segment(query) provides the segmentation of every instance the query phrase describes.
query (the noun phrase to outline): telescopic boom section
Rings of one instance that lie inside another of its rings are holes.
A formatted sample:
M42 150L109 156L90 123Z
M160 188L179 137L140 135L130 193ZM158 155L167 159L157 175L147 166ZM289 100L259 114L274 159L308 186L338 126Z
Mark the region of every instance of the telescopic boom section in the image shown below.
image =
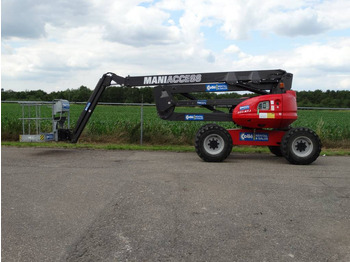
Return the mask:
M85 107L80 116L78 120L74 130L73 130L71 142L75 144L78 140L86 125L94 110L97 105L98 101L105 89L105 88L111 84L111 75L109 74L104 74L97 84Z
M245 71L227 72L205 73L178 74L166 75L135 76L128 76L124 78L113 73L107 73L102 76L95 88L79 118L75 128L72 134L72 142L76 143L84 129L106 87L111 85L132 86L150 86L154 87L154 95L157 107L158 114L162 119L178 121L198 120L215 121L232 121L232 115L217 109L217 107L228 107L232 109L244 100L238 99L212 99L204 100L198 99L189 93L206 92L245 91L253 92L262 95L284 93L291 88L293 75L283 70L276 70ZM207 113L198 115L194 113L175 113L174 111L176 106L184 106L188 107L201 106L213 112ZM177 94L183 96L186 100L178 100L172 95Z

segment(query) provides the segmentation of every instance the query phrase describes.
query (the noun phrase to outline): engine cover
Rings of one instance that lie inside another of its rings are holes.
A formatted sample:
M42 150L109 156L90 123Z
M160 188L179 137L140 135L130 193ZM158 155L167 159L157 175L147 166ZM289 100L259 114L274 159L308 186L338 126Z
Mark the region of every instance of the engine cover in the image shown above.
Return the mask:
M282 94L276 94L264 95L256 97L251 98L244 101L237 105L233 111L232 116L233 121L238 125L243 127L252 128L283 128L287 127L297 119L297 113L296 92L289 90Z

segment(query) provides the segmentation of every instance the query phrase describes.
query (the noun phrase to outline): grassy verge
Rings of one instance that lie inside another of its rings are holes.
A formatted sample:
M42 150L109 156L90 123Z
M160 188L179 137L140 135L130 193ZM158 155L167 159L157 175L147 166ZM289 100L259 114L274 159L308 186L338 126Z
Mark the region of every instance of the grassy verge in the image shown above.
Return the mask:
M76 144L59 142L53 142L31 143L27 143L7 141L8 142L1 142L2 146L26 147L52 148L58 148L81 149L91 149L114 150L134 150L157 151L166 151L185 152L194 151L193 147L184 145L173 145L169 146L165 145L147 145L123 144L116 144L94 143L80 143Z
M115 144L93 143L80 143L76 144L59 142L37 143L5 142L1 142L2 146L27 147L52 148L62 148L85 149L91 149L114 150L130 150L153 151L162 151L185 152L193 152L195 151L193 146L183 145L147 145L123 144ZM269 149L266 147L240 146L234 146L232 151L239 153L270 153ZM326 148L322 150L321 155L330 156L350 156L350 149L334 148L330 149Z

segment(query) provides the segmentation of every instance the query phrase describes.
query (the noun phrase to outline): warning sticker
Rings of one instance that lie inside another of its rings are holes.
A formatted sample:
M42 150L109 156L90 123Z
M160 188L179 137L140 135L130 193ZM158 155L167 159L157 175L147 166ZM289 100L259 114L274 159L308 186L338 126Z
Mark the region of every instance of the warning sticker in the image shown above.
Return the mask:
M275 118L275 113L259 113L259 118L264 119L271 119Z

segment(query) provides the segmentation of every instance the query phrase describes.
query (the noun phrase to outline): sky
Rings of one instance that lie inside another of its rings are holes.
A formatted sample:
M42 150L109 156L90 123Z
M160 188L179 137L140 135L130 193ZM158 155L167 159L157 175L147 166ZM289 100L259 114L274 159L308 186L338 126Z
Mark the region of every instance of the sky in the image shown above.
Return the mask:
M152 0L1 0L1 87L5 90L23 91L40 89L48 92L79 88L82 84L93 90L101 75L107 72L113 72L121 76L239 71L248 70L283 69L293 74L293 89L298 91L307 90L350 90L350 0L344 0Z

